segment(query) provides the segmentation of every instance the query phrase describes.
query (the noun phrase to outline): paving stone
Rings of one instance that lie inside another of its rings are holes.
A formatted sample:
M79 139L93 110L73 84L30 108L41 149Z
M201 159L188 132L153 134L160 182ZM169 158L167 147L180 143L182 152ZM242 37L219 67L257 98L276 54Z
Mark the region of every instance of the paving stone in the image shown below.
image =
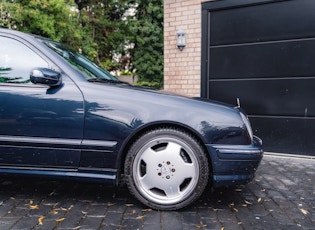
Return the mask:
M181 230L183 228L182 217L180 212L163 212L162 217L162 229L167 229L171 228L173 230Z
M232 230L257 230L274 229L293 230L298 229L315 230L315 160L289 157L278 157L265 155L254 180L247 185L237 186L229 188L220 188L205 191L199 200L189 207L182 210L165 212L153 210L142 205L131 196L126 188L108 188L102 185L65 181L34 180L30 178L10 177L0 177L0 230L49 229L63 230L76 229L92 229L121 230L125 229L154 230L162 229L181 230L187 229Z
M144 224L147 225L159 225L160 227L161 221L161 212L157 211L151 211L153 210L144 212Z
M12 226L12 228L10 229L15 230L28 230L32 228L31 226L35 226L34 227L38 224L38 218L36 217L24 217L20 219Z
M89 230L99 229L102 223L103 218L101 217L91 217L87 216L86 218L82 219L82 221L80 225L80 229Z
M161 230L161 225L159 224L144 224L142 227L143 230Z
M105 218L104 217L102 225L107 226L111 226L120 225L123 219L123 213L121 212L116 212L110 211L112 212L107 212Z

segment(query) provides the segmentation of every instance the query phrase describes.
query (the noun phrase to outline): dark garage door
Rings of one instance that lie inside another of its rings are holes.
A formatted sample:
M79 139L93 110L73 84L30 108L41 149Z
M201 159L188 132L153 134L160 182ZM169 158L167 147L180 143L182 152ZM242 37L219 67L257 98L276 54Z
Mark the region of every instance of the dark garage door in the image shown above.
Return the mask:
M255 134L263 139L266 151L297 154L315 155L315 0L288 0L284 1L256 0L220 0L202 3L202 96L208 98L222 101L236 105L236 99L240 98L241 106L248 112Z

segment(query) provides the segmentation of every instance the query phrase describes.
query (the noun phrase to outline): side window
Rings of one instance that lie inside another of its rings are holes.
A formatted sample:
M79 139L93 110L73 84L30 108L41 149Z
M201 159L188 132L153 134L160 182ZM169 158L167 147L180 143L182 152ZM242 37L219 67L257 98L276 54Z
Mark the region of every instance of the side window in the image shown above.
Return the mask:
M14 39L5 37L0 37L0 83L26 84L30 84L30 72L33 68L38 67L44 67L48 68L48 63L26 45Z

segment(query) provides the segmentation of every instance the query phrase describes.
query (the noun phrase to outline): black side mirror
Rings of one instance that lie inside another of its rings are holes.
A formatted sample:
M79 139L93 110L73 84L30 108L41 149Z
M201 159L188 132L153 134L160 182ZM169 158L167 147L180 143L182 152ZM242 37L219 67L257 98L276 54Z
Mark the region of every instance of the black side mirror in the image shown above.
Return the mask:
M44 68L36 68L32 70L30 74L30 79L32 83L37 84L42 84L47 85L52 87L61 85L62 81L62 78L60 73L50 69Z

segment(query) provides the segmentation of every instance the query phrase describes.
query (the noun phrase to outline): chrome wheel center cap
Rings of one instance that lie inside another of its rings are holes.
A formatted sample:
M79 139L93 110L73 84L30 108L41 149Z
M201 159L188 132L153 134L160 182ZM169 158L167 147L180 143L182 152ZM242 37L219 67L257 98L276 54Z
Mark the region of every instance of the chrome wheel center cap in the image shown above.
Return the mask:
M174 176L175 171L176 171L174 167L175 166L170 163L172 162L166 161L168 162L163 162L158 164L158 169L157 167L158 175L159 176L163 179L169 179Z

